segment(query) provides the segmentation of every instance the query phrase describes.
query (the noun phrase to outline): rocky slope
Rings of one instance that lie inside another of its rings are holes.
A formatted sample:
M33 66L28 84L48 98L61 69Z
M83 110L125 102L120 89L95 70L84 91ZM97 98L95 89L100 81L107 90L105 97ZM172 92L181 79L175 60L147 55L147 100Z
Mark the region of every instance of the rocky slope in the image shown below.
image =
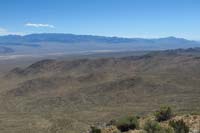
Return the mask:
M142 56L135 56L119 58L89 59L67 60L60 61L56 60L43 60L35 63L25 68L15 68L0 79L0 118L1 122L0 127L4 133L17 132L22 133L27 131L40 133L47 132L63 132L76 133L86 131L92 123L97 122L107 121L115 117L132 113L139 114L146 114L154 110L163 104L169 104L174 107L177 112L200 112L200 68L200 50L192 49L190 50L175 50L171 51L155 52Z

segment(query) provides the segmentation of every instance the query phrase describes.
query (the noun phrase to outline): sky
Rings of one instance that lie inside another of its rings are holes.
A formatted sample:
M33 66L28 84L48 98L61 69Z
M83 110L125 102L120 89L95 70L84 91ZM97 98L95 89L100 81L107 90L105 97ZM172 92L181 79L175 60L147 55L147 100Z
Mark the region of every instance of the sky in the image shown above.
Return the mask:
M35 33L67 33L89 35L114 36L125 37L157 38L172 36L196 40L200 40L200 0L0 0L0 35L15 34L19 34L21 35Z

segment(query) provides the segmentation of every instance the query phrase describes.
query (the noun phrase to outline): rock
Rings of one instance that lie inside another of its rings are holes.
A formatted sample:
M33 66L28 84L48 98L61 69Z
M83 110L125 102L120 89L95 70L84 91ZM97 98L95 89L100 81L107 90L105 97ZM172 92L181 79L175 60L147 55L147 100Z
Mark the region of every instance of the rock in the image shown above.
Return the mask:
M120 133L120 132L117 128L116 126L109 126L101 130L102 133Z

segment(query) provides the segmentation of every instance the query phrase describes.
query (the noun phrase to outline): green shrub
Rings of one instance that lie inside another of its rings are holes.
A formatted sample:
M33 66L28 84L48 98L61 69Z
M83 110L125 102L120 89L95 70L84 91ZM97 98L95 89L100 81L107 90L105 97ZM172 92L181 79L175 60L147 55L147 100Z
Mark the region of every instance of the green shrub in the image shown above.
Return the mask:
M144 128L144 130L148 132L146 133L156 133L160 131L161 129L161 128L158 122L157 121L153 121L149 120L145 123Z
M121 119L116 122L116 126L121 132L125 132L131 130L138 129L139 128L139 124L138 119L137 117L125 117Z
M175 133L173 129L174 128L169 127L164 129L165 132L163 133Z
M91 133L101 133L101 129L100 129L96 127L92 126L91 129Z
M183 120L173 121L175 120L171 121L170 120L169 125L174 129L175 133L189 133L189 128L185 123Z
M165 128L160 126L160 125L157 121L153 121L149 120L145 123L144 128L144 130L148 133L174 133L173 129L169 128Z
M155 117L158 122L169 120L172 116L173 115L172 112L171 108L167 106L163 106L160 108L161 109L155 112Z

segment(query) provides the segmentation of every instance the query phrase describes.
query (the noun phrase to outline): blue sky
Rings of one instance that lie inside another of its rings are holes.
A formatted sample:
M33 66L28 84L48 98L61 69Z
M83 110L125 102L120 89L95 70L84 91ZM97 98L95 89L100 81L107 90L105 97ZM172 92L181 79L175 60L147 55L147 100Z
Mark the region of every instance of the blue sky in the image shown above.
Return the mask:
M42 33L46 32L55 33L91 34L94 35L113 36L132 37L154 38L170 36L183 37L183 38L200 40L200 0L0 0L0 35L11 34L19 34Z

